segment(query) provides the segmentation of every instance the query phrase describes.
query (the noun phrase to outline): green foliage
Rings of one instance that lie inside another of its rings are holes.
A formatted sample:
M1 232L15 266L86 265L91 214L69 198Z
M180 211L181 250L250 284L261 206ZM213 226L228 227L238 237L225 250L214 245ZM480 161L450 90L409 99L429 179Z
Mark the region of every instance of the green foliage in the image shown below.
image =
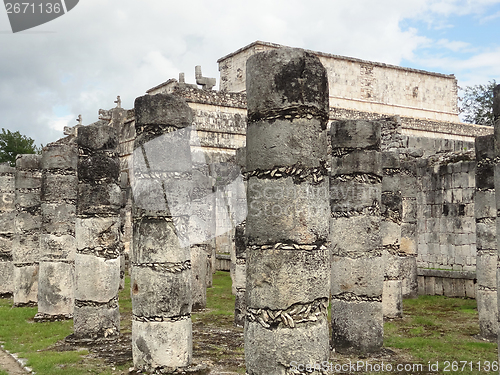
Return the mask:
M19 131L13 132L6 130L2 127L2 133L0 133L0 163L8 162L11 166L15 166L15 162L17 154L31 154L40 153L41 149L34 145L34 140L26 136L20 134Z
M484 85L467 86L464 91L461 108L463 115L464 122L481 125L494 126L493 103L494 95L493 90L497 84L494 80Z

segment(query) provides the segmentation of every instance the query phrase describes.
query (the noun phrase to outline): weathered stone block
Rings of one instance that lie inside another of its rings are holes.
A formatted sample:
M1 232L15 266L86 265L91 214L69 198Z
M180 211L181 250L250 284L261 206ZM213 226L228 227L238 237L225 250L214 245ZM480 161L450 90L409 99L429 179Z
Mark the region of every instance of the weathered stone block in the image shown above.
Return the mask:
M393 245L400 245L401 239L401 225L390 220L382 220L380 226L382 241L382 246Z
M100 181L104 179L118 183L118 179L120 172L119 158L110 156L104 153L98 153L84 158L80 158L78 165L78 177L80 181Z
M192 299L192 310L199 310L206 307L207 297L206 292L207 284L206 286L207 261L208 255L204 248L196 245L191 245L191 261L192 285L191 289Z
M476 219L489 218L496 218L496 210L495 191L481 191L477 190L475 194L474 203L474 213Z
M134 250L131 255L131 261L138 264L147 263L183 262L190 259L190 249L188 245L187 237L178 238L178 234L182 234L184 226L187 228L187 218L178 218L175 223L161 218L143 218L134 222Z
M53 169L56 170L60 169L65 170L76 170L78 161L78 150L76 144L73 143L69 144L57 144L53 143L46 146L42 151L41 165L42 169L49 170Z
M381 126L379 122L366 121L362 120L344 120L340 121L333 121L331 125L331 143L333 148L371 149L379 150L380 146Z
M234 322L235 326L239 327L243 327L245 325L246 309L246 299L245 295L246 293L244 289L240 289L236 291L235 298L235 303Z
M363 215L359 216L334 218L330 218L330 233L332 245L332 255L349 256L354 257L367 255L376 250L381 248L382 243L380 233L380 216L374 216ZM360 230L356 230L353 228L360 228Z
M74 269L74 264L62 262L47 262L41 261L39 268L39 280L45 280L38 285L38 311L50 315L55 315L72 314L74 306L74 288L75 284Z
M0 193L5 193L14 192L15 186L15 175L14 177L15 170L13 167L9 172L13 174L11 175L6 175L0 176Z
M330 206L331 212L340 212L361 211L366 208L372 208L375 206L380 205L381 189L380 184L366 184L353 181L340 181L332 178L330 181Z
M302 244L311 244L328 238L328 225L329 207L327 198L328 194L328 184L326 180L317 185L311 185L307 183L295 184L291 177L274 180L268 179L260 179L253 177L249 179L248 186L249 193L248 200L247 233L249 244L261 244L291 241Z
M21 169L28 170L32 170L32 171L29 172L33 173L33 170L35 170L40 169L41 165L41 155L35 154L18 154L16 157L16 165L17 171L18 173Z
M374 174L372 175L382 176L382 156L381 152L373 150L357 150L339 157L332 157L331 176L359 173Z
M76 218L76 225L75 234L77 250L88 249L95 249L99 248L108 249L112 252L119 246L120 236L120 218L116 216L114 217L100 217Z
M403 307L402 284L402 280L385 280L383 284L382 304L383 312L383 316L387 318L401 318L403 315Z
M37 262L40 258L40 242L39 233L29 234L19 235L14 238L13 247L13 259L14 263L32 263Z
M328 83L326 71L319 59L310 53L303 50L287 48L280 48L266 53L254 55L249 58L246 65L247 77L252 77L246 81L247 103L249 113L261 117L269 111L278 108L286 109L299 107L303 106L311 110L327 114L329 106L328 99Z
M132 321L132 352L135 367L139 369L146 369L165 366L174 368L186 366L190 364L192 360L192 327L191 318L168 322L146 322Z
M32 213L23 211L18 211L15 218L15 225L17 233L23 233L35 231L39 231L42 221L41 215L33 215Z
M118 295L120 279L120 262L119 258L113 259L106 259L94 256L95 255L75 254L75 278L76 282L75 295L75 299L83 301L107 302Z
M373 257L358 258L354 259L346 257L333 256L331 267L331 295L337 295L347 293L353 293L360 296L373 297L380 297L382 294L382 290L384 278L384 260L381 256Z
M232 286L237 289L245 289L246 287L246 263L245 261L241 259L237 259L235 264L234 267L234 277L233 279Z
M332 318L332 338L334 346L338 352L345 352L356 351L368 353L380 350L383 343L383 314L381 302L364 302L366 301L351 302L333 299L331 304Z
M70 234L74 234L75 230L76 206L73 204L60 202L56 203L41 203L42 217L43 232L57 235Z
M41 187L41 170L37 171L18 170L16 173L15 182L15 189L37 189Z
M26 265L14 267L13 278L14 291L13 302L15 306L18 305L33 303L37 303L38 286L38 282L39 264L32 264L30 265Z
M15 193L11 193L3 192L5 193L0 193L0 212L4 212L14 210L15 208L14 199L15 201Z
M74 311L74 334L76 338L90 338L103 337L110 338L119 334L120 324L120 314L118 306L111 308L105 305L97 307L85 306L81 307L75 306Z
M496 229L496 224L493 220L493 222L484 222L476 223L476 237L477 249L484 250L495 250L497 247Z
M66 235L40 234L40 255L41 259L50 259L73 260L76 252L76 247L75 236L67 234Z
M323 123L318 119L309 119L300 118L291 120L284 120L278 119L270 123L264 120L253 123L249 123L247 131L247 170L251 171L257 169L266 170L271 169L276 166L285 166L300 165L300 167L320 167L320 162L324 161L326 157L327 140L325 135L326 130L322 129Z
M51 202L60 202L64 200L75 200L77 196L78 179L76 175L64 175L45 173L42 177L41 200L48 203Z
M480 334L483 338L493 339L497 337L498 329L498 317L497 294L497 290L490 290L478 289L476 293L476 298L479 318Z
M152 124L157 125L167 125L181 128L190 126L193 120L193 115L192 111L184 100L177 96L161 94L155 95L146 95L136 98L134 103L136 127L137 135L141 134L141 130L146 133L148 129L140 129L140 126L148 125Z
M481 287L486 287L494 290L497 286L496 276L497 270L497 254L493 255L488 253L484 253L478 252L476 259L476 267L477 271L476 275L477 279L477 285Z
M138 267L136 266L132 268L131 280L132 290L133 313L138 316L151 317L161 316L162 317L176 317L189 314L191 311L192 300L191 296L192 274L190 269L175 273L162 271L161 269L155 270L148 267Z
M0 261L0 295L5 294L13 293L14 291L13 280L14 282L14 267L13 262L9 261Z
M385 169L399 169L401 166L400 155L399 151L383 151L382 154L382 167Z
M11 233L7 233L9 234L0 235L0 254L3 253L11 253L13 249L13 237Z
M77 215L117 215L122 204L122 196L120 187L116 184L110 184L96 185L81 183L78 187L78 202Z
M26 208L30 208L35 207L40 205L41 201L41 191L42 190L38 189L36 190L32 190L25 192L24 191L21 195L20 193L16 193L15 200L15 204L21 208L21 209Z
M407 256L400 258L401 273L402 279L402 288L403 298L416 298L418 295L417 265L416 256Z
M0 213L0 234L7 235L12 235L15 231L15 220L16 212L14 211L10 211L6 212Z
M118 139L116 129L110 126L86 126L78 128L76 142L80 147L95 151L102 150L110 150L115 149L118 145Z
M320 298L326 298L329 294L330 286L329 250L315 250L311 251L301 250L257 250L247 250L246 277L247 302L249 307L256 308L268 308L276 310L285 309L297 303L314 300Z
M266 329L257 322L245 321L245 358L247 368L251 368L253 374L264 375L280 375L291 373L293 364L311 364L322 363L329 355L329 343L327 319L320 315L317 322L311 323L304 323L291 328L279 326L275 329ZM319 374L318 371L313 374Z

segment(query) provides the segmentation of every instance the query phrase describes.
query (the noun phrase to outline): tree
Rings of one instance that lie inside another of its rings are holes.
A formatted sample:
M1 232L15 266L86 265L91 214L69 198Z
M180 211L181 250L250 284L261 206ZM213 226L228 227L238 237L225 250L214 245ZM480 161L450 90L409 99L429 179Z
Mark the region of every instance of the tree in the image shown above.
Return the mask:
M494 124L493 104L494 100L494 90L497 85L494 79L485 85L466 86L462 100L461 110L464 122L482 125L493 126Z
M2 127L2 133L0 133L0 163L8 162L11 166L15 166L15 162L17 154L31 154L40 153L40 149L34 145L34 140L26 136L20 134L19 131L13 132L6 130Z

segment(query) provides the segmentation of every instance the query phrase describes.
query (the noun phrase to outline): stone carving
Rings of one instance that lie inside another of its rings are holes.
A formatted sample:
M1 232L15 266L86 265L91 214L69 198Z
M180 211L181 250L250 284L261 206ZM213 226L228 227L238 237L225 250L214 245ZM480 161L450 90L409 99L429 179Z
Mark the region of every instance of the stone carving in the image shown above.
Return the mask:
M214 78L203 77L202 75L201 66L196 66L195 69L195 74L196 84L201 85L203 90L212 90L216 83L216 79Z
M289 373L292 360L301 363L320 363L328 359L329 349L325 303L329 295L328 283L330 271L328 242L328 181L325 168L327 143L326 128L328 105L328 85L325 69L317 58L302 50L292 49L282 49L255 55L247 61L247 78L248 122L246 156L248 216L246 222L246 288L245 357L247 374L273 375Z

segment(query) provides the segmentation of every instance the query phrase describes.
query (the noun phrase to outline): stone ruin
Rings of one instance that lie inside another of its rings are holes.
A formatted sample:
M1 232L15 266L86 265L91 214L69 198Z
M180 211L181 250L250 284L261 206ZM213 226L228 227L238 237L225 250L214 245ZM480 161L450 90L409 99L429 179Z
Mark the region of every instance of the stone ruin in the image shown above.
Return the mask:
M0 207L0 296L14 296L14 306L39 305L35 321L74 319L73 342L114 341L118 336L120 323L117 296L128 261L131 275L133 309L132 338L134 365L144 371L163 372L192 365L191 311L204 308L212 273L228 258L235 297L235 325L244 326L247 374L291 374L290 362L319 363L328 359L330 348L326 309L331 302L332 343L337 352L377 352L383 344L383 319L402 317L402 299L431 294L477 298L481 336L491 339L498 335L496 215L500 205L494 188L498 181L500 89L495 89L495 128L458 123L456 103L456 80L452 77L257 42L219 60L222 91L211 90L215 82L196 69L197 86L170 79L136 100L134 110L123 109L118 96L115 109L99 111L99 122L65 129L66 137L43 148L42 155L19 155L15 167L0 166L0 187L3 197ZM397 98L379 84L380 77L392 77ZM350 83L357 82L359 94L349 91Z

